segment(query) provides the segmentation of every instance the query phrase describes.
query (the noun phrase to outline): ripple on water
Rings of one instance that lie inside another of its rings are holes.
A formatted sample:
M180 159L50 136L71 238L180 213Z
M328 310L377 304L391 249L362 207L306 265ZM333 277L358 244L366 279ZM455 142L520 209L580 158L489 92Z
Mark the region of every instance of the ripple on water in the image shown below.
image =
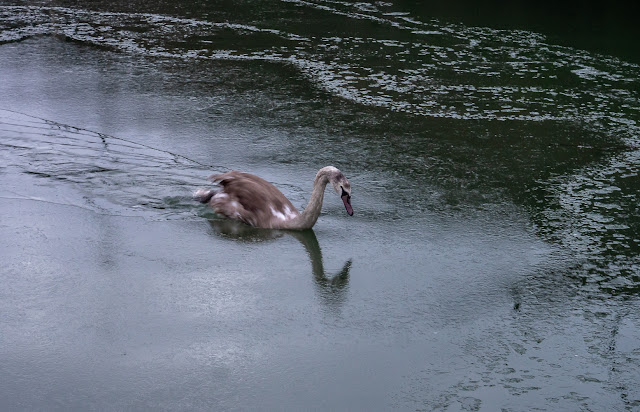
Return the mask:
M296 4L351 19L369 19L384 27L389 26L397 33L381 37L328 36L320 38L252 25L179 18L154 14L102 12L55 7L0 7L0 42L16 41L36 35L61 35L73 40L149 56L223 60L259 60L294 65L313 82L326 91L354 102L425 116L467 119L588 121L591 127L622 135L637 134L637 124L627 124L611 132L611 119L620 119L618 107L625 104L632 111L638 111L638 66L631 64L551 44L540 34L523 31L508 31L441 23L437 21L420 22L395 13L384 13L375 6L350 5L333 2L319 3L291 1ZM415 34L416 29L429 35Z
M182 219L195 217L191 195L195 187L203 184L202 178L211 171L208 167L181 156L122 139L6 110L0 110L0 129L3 134L0 146L9 149L1 151L5 167L18 171L20 175L32 177L28 182L8 180L3 189L7 196L68 204L112 215L139 215L151 219ZM31 188L24 189L26 184L39 186L39 194L36 199L23 193L34 193ZM66 188L71 186L82 196L70 196Z

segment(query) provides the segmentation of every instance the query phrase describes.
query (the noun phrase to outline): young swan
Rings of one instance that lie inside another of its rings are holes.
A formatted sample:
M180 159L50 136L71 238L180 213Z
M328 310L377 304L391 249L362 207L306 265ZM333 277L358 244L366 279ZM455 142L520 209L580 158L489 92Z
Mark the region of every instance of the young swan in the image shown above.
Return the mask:
M239 220L254 227L276 229L309 229L313 227L320 215L326 184L331 183L336 193L340 194L347 212L350 216L354 214L351 204L351 187L349 182L340 170L332 166L328 166L319 170L314 181L312 193L308 205L301 214L292 204L275 186L261 178L254 175L237 171L233 171L221 174L211 175L210 180L222 186L217 190L200 189L193 196L202 203L208 203L215 212L229 218Z

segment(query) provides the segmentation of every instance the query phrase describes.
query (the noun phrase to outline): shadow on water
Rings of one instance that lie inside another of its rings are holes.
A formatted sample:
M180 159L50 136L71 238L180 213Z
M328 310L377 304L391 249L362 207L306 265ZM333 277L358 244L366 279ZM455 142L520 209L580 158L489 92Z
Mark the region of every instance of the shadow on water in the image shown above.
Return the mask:
M290 235L301 243L310 259L316 291L319 297L327 306L338 307L346 300L352 259L347 260L340 271L334 274L327 274L325 270L321 248L313 229L301 231L286 231L254 228L243 223L225 219L209 219L208 221L215 234L220 237L234 241L255 243L272 241L281 238L286 235Z

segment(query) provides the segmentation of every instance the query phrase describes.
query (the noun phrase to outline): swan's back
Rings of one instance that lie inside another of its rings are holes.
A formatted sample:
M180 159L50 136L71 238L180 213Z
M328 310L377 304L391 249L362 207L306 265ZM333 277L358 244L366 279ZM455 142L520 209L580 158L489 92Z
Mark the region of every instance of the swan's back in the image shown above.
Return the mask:
M250 174L237 171L233 171L225 173L213 175L209 178L214 182L218 182L223 188L212 196L209 203L215 212L230 218L239 220L256 227L269 228L280 228L285 227L285 223L299 216L299 212L287 198L273 185L260 177Z

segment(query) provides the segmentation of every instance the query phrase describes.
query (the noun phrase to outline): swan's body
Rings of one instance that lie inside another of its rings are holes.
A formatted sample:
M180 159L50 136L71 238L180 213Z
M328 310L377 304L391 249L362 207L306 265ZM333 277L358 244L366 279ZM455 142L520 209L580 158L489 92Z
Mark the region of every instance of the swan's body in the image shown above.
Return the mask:
M328 166L319 170L315 177L313 189L309 203L301 214L286 197L272 184L257 176L237 171L233 171L221 174L212 175L209 179L221 186L219 191L203 189L197 191L194 197L201 202L209 204L215 212L229 218L238 220L255 227L277 229L309 229L315 224L320 214L326 185L330 183L341 196L348 214L353 215L350 199L351 188L349 182L340 170L332 166Z

